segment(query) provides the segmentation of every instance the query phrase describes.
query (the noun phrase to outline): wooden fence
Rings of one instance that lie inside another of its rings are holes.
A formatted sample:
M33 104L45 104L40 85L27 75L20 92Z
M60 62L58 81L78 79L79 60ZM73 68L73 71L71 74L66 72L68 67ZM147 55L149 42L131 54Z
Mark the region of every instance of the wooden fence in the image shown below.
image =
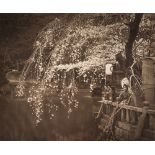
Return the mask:
M117 117L117 120L115 126L115 135L118 139L123 140L134 140L140 138L140 139L155 140L155 109L152 107L148 107L146 106L142 107L138 107L127 105L118 105L118 103L117 102L107 101L99 101L100 104L101 102L100 112L102 109L102 115L101 124L100 128L103 129L106 123L110 119L111 115L116 107L120 108L120 111L113 117Z

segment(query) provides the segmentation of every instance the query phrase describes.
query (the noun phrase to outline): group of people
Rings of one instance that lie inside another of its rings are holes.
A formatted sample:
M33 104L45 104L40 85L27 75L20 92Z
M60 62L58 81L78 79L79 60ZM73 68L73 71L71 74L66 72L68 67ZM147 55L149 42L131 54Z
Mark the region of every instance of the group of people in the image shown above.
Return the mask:
M129 85L126 83L124 83L122 87L123 88L118 97L115 89L116 88L109 85L111 84L107 84L103 87L102 91L102 95L104 99L105 100L116 101L120 102L124 100L128 100L131 95L130 91L129 90Z
M107 64L106 66L106 70L105 74L106 78L102 79L101 82L101 88L99 87L97 87L92 84L91 85L91 89L93 93L96 92L106 100L116 101L120 102L124 100L128 100L131 95L131 92L129 88L129 81L127 77L130 76L128 73L130 69L126 69L126 59L123 55L123 53L121 50L115 57L117 62L114 66L111 64ZM118 94L118 90L117 92L115 86L112 86L112 82L110 81L114 80L112 78L113 70L119 70L123 71L125 78L120 81L121 87L122 87L122 91ZM134 64L133 68L136 75L141 76L142 70L142 62L139 56L136 55L134 59ZM98 92L102 92L103 93L98 93ZM96 88L93 88L94 87Z

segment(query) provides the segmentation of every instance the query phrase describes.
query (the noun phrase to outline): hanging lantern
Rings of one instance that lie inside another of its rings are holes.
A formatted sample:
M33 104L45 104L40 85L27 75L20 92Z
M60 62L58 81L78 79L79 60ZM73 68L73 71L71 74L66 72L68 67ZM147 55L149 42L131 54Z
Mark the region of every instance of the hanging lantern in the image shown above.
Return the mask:
M105 74L108 75L112 75L113 69L113 65L111 64L106 64L105 70Z

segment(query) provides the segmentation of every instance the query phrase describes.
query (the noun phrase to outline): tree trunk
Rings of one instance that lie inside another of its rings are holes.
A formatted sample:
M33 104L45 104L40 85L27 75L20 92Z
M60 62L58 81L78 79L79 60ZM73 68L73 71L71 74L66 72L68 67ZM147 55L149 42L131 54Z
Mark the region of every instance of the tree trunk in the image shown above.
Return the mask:
M131 65L133 62L132 52L133 44L135 40L139 30L139 25L143 15L142 13L137 13L139 14L135 14L135 17L134 22L133 20L130 24L129 22L129 35L128 40L125 47L126 61L126 67L132 66Z

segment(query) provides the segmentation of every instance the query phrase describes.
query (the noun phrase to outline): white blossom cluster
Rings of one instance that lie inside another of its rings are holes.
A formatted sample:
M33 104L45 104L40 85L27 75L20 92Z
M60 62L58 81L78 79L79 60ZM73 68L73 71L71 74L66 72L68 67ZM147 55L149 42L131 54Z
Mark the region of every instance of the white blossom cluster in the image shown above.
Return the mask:
M41 116L43 112L43 105L46 102L48 102L49 112L51 113L51 118L54 117L53 109L58 110L58 105L52 101L52 97L56 95L59 99L60 103L66 108L69 115L73 110L73 109L78 107L78 102L76 98L77 92L78 94L78 89L76 84L75 69L78 69L78 76L83 76L85 82L89 82L88 78L91 76L95 76L97 75L101 77L105 74L103 72L106 63L115 63L115 55L120 51L125 51L125 44L127 40L128 32L128 28L125 24L120 22L113 24L106 25L98 24L100 25L94 24L94 17L87 16L88 18L84 17L84 19L80 16L76 16L69 22L57 19L47 25L38 35L34 44L34 51L28 62L23 70L21 81L18 86L19 89L18 94L20 96L24 95L24 85L27 81L31 81L27 97L28 101L31 105L35 115L37 124L41 120ZM140 40L137 40L137 43L133 46L136 46ZM49 102L46 100L50 97ZM142 42L145 44L145 41ZM141 50L139 46L139 50Z

